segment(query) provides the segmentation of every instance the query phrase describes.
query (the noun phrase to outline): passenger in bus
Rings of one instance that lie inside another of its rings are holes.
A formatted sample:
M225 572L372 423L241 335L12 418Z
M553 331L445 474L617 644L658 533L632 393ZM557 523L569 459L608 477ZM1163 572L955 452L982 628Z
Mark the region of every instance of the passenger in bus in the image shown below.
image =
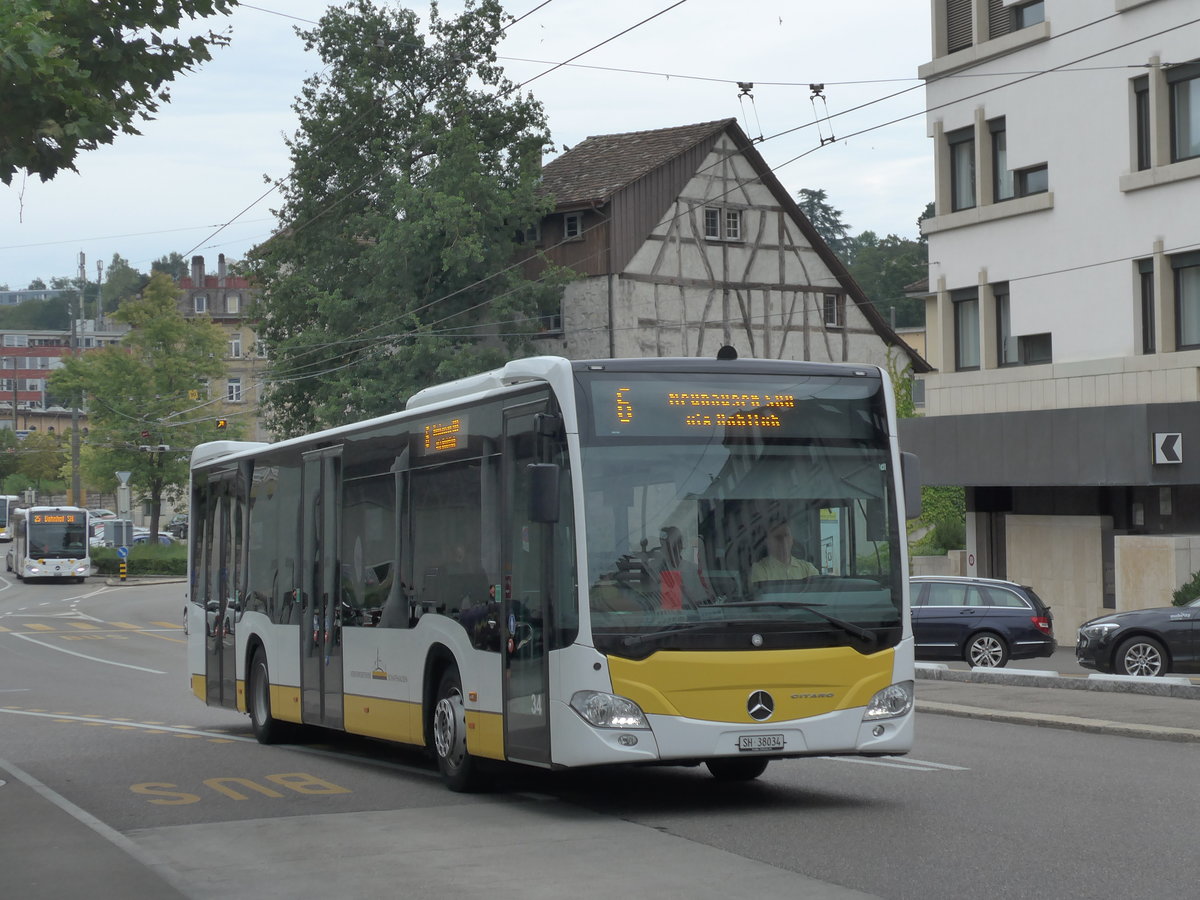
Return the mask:
M818 574L817 568L808 561L794 557L792 551L794 541L789 522L779 520L768 527L766 538L766 555L753 564L750 571L750 582L752 589L757 589L760 584L766 582L804 579Z
M657 563L659 600L662 609L680 609L683 605L696 606L713 602L714 597L695 560L685 558L684 539L681 530L677 526L667 525L660 531L660 549Z

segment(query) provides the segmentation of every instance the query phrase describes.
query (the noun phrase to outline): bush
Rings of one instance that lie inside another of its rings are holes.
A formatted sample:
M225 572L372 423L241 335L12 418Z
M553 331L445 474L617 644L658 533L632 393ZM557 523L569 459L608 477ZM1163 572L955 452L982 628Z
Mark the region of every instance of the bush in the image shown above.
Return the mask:
M131 548L126 563L126 576L145 576L186 577L187 559L187 546L180 544L170 546L147 544L139 544ZM93 548L91 556L97 574L114 577L119 576L119 565L120 561L115 548Z
M1173 605L1178 606L1183 606L1200 596L1200 570L1192 575L1191 579L1173 592Z

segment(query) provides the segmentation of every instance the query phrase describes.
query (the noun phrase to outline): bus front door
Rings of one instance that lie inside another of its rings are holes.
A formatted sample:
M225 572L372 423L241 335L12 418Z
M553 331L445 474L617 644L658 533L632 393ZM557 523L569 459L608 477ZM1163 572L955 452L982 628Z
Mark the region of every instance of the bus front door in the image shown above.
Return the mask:
M342 728L344 719L340 586L338 539L341 499L341 447L313 451L303 456L301 577L300 618L302 722L332 728Z
M511 760L547 766L551 760L548 697L547 629L550 617L550 526L531 521L529 503L531 477L529 465L539 461L539 438L536 431L537 415L546 409L543 401L506 410L504 425L505 502L503 612L504 621L502 649L504 669L503 686L505 754Z

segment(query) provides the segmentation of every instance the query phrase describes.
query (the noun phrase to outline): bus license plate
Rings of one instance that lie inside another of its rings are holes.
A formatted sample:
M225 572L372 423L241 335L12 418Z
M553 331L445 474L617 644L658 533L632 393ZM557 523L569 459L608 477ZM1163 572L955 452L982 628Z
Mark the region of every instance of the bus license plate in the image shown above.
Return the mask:
M784 748L784 735L780 734L756 734L738 736L738 751L761 751L780 750Z

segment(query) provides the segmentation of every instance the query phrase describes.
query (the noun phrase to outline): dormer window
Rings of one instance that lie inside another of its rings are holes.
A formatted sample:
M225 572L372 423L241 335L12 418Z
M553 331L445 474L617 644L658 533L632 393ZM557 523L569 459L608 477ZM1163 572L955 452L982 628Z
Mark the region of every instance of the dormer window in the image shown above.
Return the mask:
M194 296L194 309L196 314L206 314L208 309L207 295L203 294L198 294Z
M240 294L234 293L226 295L226 312L232 314L238 314L240 311Z

